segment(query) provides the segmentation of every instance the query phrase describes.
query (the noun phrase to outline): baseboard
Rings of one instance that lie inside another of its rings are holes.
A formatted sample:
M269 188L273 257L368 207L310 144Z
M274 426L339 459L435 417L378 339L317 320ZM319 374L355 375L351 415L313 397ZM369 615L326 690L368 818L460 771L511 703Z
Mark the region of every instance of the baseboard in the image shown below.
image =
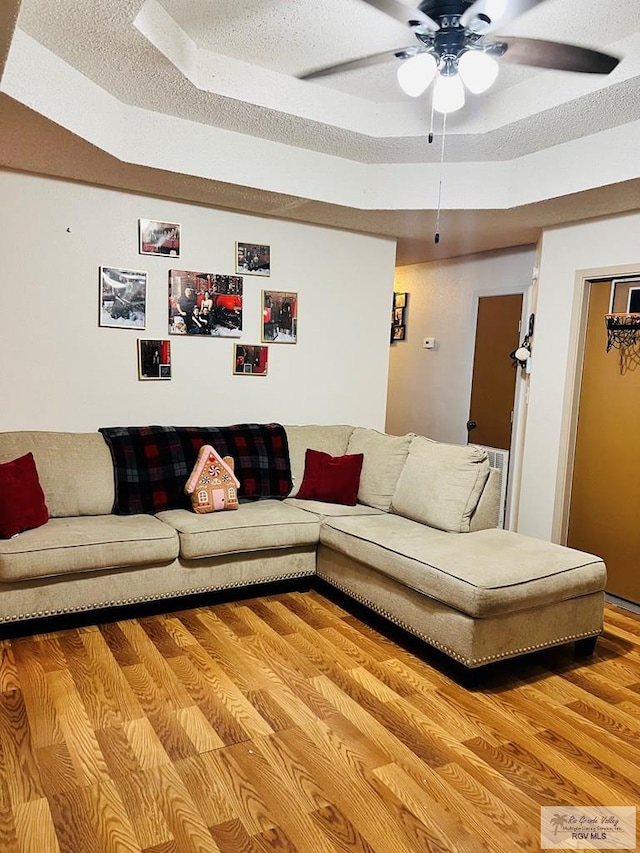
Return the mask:
M612 605L636 614L640 614L640 605L636 603L616 596L609 593L605 593L605 600Z

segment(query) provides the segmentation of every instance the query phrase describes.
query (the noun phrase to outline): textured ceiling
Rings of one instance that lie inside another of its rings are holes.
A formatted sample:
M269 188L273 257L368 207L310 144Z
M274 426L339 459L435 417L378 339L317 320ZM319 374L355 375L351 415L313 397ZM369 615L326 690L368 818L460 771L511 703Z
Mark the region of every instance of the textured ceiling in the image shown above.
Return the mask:
M607 168L598 180L586 176L544 192L498 209L487 193L487 204L452 204L442 215L443 242L433 246L433 191L427 204L407 200L406 210L397 203L397 177L408 167L437 169L442 150L438 139L428 146L429 98L408 99L399 92L392 63L306 83L294 76L307 70L414 43L410 29L359 0L107 0L5 0L0 19L0 74L14 15L19 12L17 32L1 82L0 163L5 166L144 191L178 197L230 208L397 237L400 264L532 242L544 226L636 208L640 164L617 175ZM630 159L637 159L637 123L640 119L640 3L636 0L547 0L505 28L506 34L566 41L615 53L624 59L610 76L580 75L503 64L498 83L489 94L469 98L465 109L447 118L446 164L477 164L478 179L494 173L494 164L505 163L503 175L522 176L528 168L553 168L555 150L572 145L581 152L587 139L605 156L608 133L617 128L618 145L628 126ZM182 123L176 126L242 134L247 146L252 140L273 143L274 161L294 148L325 157L317 161L329 177L353 163L354 175L375 175L378 194L374 204L341 204L337 194L293 191L273 167L269 181L252 180L248 171L235 178L228 162L218 175L195 164L207 151L198 152L191 167L183 149L179 166L158 155L164 140L158 135L157 148L146 160L130 137L110 146L95 114L86 133L74 111L70 91L44 74L38 81L28 67L26 48L32 44L47 51L41 57L81 76L78 90L91 86L142 122L152 122L154 113ZM56 158L46 156L53 138L57 141ZM439 178L434 171L425 180L429 187ZM381 175L389 182L388 204ZM362 173L362 163L378 171Z

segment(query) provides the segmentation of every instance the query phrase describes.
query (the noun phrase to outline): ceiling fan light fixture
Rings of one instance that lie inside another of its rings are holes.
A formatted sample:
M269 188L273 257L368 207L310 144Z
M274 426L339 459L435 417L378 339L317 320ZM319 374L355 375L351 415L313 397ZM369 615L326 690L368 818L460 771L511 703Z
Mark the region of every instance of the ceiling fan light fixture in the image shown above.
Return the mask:
M508 0L486 0L485 6L483 10L484 14L491 19L492 22L497 21L504 16L508 8Z
M402 90L408 95L412 97L418 97L424 93L432 81L437 69L437 63L435 57L430 53L426 52L422 52L402 62L399 67L397 73L398 82Z
M465 94L463 82L457 71L447 74L440 73L437 78L434 89L433 96L433 107L437 112L448 114L456 111L462 108L465 102Z
M459 73L466 88L473 94L480 94L488 90L496 80L499 72L499 64L495 58L480 50L467 50L458 60Z
M485 13L480 13L474 18L472 18L466 28L477 35L484 35L490 30L492 22L490 18Z

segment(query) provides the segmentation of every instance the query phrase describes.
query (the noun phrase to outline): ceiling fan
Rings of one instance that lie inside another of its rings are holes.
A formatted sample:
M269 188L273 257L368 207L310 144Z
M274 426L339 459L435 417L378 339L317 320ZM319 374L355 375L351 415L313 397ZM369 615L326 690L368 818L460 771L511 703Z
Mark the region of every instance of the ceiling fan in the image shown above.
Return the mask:
M362 0L370 5L408 25L417 40L417 44L318 69L299 76L304 80L311 80L398 59L404 60L398 69L398 82L407 94L417 97L427 89L433 78L437 76L433 97L433 109L446 114L464 106L465 87L475 95L485 91L495 82L499 69L498 58L503 62L567 71L600 74L610 73L618 64L619 58L599 51L575 45L536 39L496 35L496 30L545 0L422 0L416 9L397 0Z

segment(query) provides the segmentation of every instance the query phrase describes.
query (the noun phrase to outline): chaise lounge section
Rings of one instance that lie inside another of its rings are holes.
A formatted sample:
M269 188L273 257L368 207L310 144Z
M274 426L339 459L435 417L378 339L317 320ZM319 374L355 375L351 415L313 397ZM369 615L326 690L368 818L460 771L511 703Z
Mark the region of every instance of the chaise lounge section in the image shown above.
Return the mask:
M113 512L116 499L114 461L101 433L0 432L0 464L32 452L50 516L48 523L0 542L0 624L25 623L40 618L169 599L185 595L249 588L257 584L299 579L306 584L316 576L470 668L553 645L593 639L602 631L606 572L603 562L595 556L497 528L500 473L490 469L484 452L476 448L443 444L415 435L397 436L345 425L284 427L293 485L284 500L268 498L243 504L235 511L198 514L182 507L123 516ZM353 506L297 497L309 448L337 457L363 453L357 503Z

